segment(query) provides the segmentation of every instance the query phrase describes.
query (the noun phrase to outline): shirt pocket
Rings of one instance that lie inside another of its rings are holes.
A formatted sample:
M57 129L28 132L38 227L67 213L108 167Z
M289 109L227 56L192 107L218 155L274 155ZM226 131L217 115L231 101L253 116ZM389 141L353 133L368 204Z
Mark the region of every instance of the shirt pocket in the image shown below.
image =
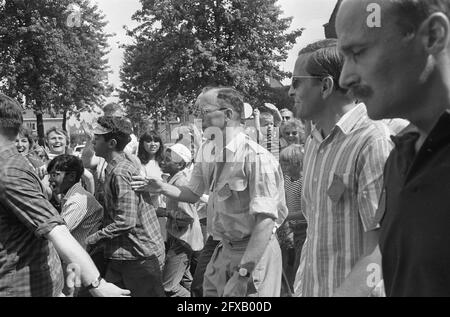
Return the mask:
M240 178L234 178L224 184L224 186L218 190L218 200L225 203L227 212L238 213L245 212L249 205L248 182L246 179Z
M351 192L351 184L350 177L351 173L335 173L329 185L327 192L328 197L332 202L336 204L340 202L343 197L344 197L346 192Z

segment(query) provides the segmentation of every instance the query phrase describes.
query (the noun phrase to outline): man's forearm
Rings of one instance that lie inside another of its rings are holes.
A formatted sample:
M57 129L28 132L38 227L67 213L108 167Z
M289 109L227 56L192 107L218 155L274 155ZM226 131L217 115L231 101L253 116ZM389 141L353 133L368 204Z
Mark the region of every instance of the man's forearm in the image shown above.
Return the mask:
M66 226L57 226L47 235L47 239L51 241L58 253L65 263L72 263L78 265L81 270L81 278L83 285L89 285L98 278L100 274L92 260L87 253L72 236Z
M339 288L334 292L334 297L368 297L382 279L381 260L381 254L378 246L373 253L359 261L354 267L350 274Z
M251 264L255 266L258 264L264 253L266 249L269 242L273 235L273 229L275 224L273 219L261 216L257 216L257 223L254 229L249 242L247 246L246 250L241 260L240 264Z
M192 204L197 202L200 200L200 196L198 196L195 194L189 189L185 187L179 187L169 184L164 184L162 190L162 194L168 197L169 198L177 200L181 202L191 203Z

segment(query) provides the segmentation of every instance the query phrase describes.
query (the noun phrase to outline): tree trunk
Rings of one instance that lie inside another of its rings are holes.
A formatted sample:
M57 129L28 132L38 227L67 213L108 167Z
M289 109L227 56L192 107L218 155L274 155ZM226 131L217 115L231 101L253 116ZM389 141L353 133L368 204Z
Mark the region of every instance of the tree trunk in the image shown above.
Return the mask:
M38 141L39 145L44 146L45 146L45 141L43 117L43 114L41 110L39 110L37 111L36 112L37 125Z
M62 129L67 132L67 127L66 129L67 121L67 110L64 110L63 115Z

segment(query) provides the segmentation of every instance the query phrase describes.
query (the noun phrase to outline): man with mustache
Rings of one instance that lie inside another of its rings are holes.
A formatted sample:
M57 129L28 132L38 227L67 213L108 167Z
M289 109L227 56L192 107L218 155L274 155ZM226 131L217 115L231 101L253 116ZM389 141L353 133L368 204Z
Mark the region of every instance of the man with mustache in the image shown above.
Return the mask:
M323 40L310 45L300 52L295 66L290 95L294 97L298 115L304 120L311 121L315 124L305 146L304 173L304 184L302 198L302 210L308 223L307 237L302 250L300 265L294 286L297 296L316 297L327 297L332 295L359 260L366 255L371 253L378 243L378 202L382 187L382 175L384 164L392 148L389 138L389 129L381 122L375 122L369 119L364 104L359 104L338 84L344 58L338 53L336 40Z
M450 235L448 228L450 221L450 200L448 195L450 187L450 128L450 0L406 0L374 1L348 0L343 2L337 17L337 29L340 51L346 56L340 81L342 87L352 90L358 98L366 103L369 116L373 119L387 119L399 117L409 120L418 129L394 139L395 147L386 164L384 176L384 193L381 206L385 211L381 224L379 247L369 256L363 259L357 264L347 280L335 295L366 296L373 288L377 278L381 280L381 272L377 274L376 266L382 264L382 274L387 296L434 296L450 296L450 258L448 250ZM375 4L380 8L381 27L372 27L367 22L367 7Z

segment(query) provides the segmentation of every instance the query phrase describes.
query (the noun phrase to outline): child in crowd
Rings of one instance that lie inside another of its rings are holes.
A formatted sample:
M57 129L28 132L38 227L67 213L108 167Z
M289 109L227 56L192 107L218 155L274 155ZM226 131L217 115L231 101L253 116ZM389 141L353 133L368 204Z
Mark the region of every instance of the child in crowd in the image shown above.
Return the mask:
M278 229L277 233L282 251L283 265L283 269L291 290L292 290L295 277L300 261L301 252L306 236L307 223L302 213L301 202L302 184L303 180L302 171L303 167L304 149L300 144L293 144L282 151L280 155L280 162L284 177L286 201L289 213L283 225Z

